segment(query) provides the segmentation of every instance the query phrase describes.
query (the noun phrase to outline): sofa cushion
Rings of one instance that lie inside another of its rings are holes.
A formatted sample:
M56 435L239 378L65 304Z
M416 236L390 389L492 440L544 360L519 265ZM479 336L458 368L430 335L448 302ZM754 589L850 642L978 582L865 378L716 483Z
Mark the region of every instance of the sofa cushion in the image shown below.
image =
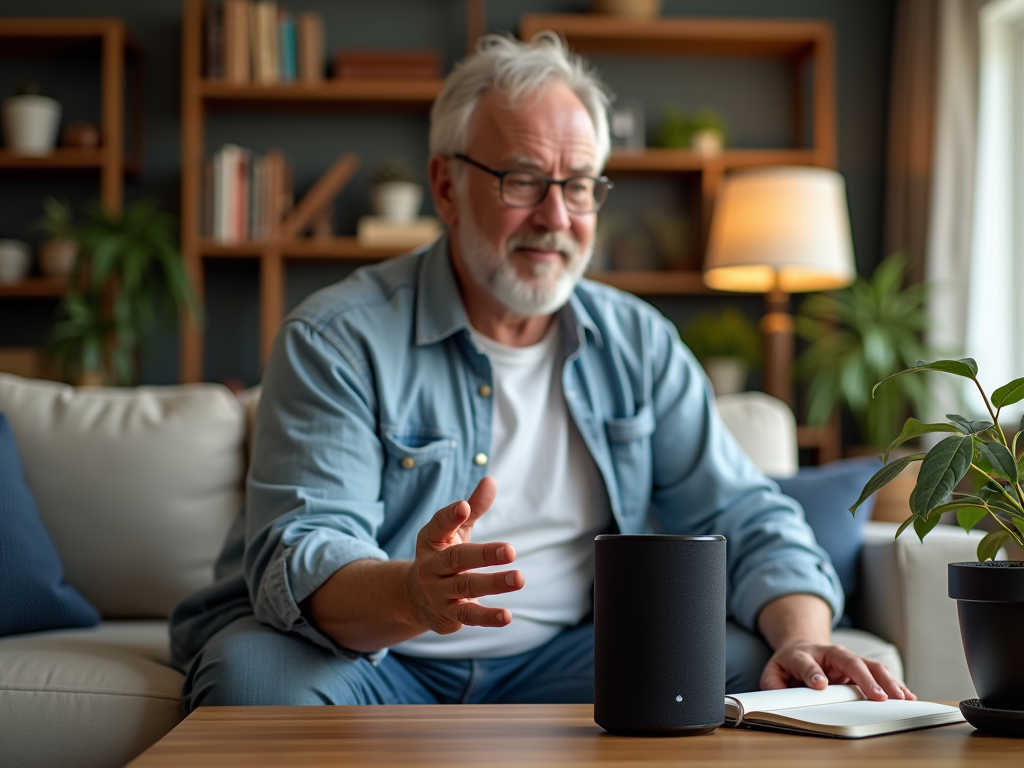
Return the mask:
M24 480L23 470L13 432L5 415L0 411L0 609L0 636L58 628L92 626L100 620L97 611L72 587L64 582L63 568L56 550L39 516L35 501Z
M864 536L864 526L871 514L875 497L869 498L854 517L848 510L858 498L865 484L882 465L879 459L872 457L840 460L816 467L803 467L793 477L776 479L783 493L796 499L804 509L806 519L820 545L829 555L842 584L849 605L857 590L858 564Z
M239 510L243 492L245 419L242 409L227 389L216 384L161 387L76 389L69 386L0 374L0 410L7 412L22 456L27 484L35 496L43 520L64 563L66 579L108 618L166 617L177 601L211 582L214 563L231 522Z
M167 624L162 621L101 622L96 628L46 632L0 639L0 764L26 768L34 766L120 767L157 741L184 717L179 696L184 676L167 666L168 650Z
M762 472L773 477L786 477L794 475L798 468L797 425L792 410L782 401L764 393L752 391L723 396L716 399L717 410L723 421L742 449Z

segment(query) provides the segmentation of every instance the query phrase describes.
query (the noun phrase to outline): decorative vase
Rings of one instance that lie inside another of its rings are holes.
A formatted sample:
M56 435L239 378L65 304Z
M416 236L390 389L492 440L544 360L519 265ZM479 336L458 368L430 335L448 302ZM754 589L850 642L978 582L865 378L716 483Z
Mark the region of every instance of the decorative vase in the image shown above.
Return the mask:
M735 394L744 391L747 377L747 365L742 358L734 357L711 357L702 361L702 365L711 383L716 396Z
M691 138L691 148L701 156L710 157L718 156L722 153L724 144L722 133L714 129L702 129L694 132Z
M396 223L408 223L416 219L419 212L423 196L423 187L417 183L393 181L375 184L371 189L371 203L376 215Z
M3 123L5 140L12 154L20 156L33 157L47 156L52 152L56 142L61 113L61 104L50 97L38 95L20 95L7 98L3 103Z
M0 284L11 284L18 283L26 277L29 271L31 263L31 255L28 243L12 239L1 239L0 244Z
M1020 641L1024 634L1024 561L952 562L948 566L948 595L956 600L962 641L968 666L979 699L961 702L961 709L968 721L980 729L1002 735L1024 737L1024 667L1020 663Z
M637 19L652 19L658 17L661 11L662 0L592 0L592 12L599 14L604 14Z
M43 241L39 247L40 270L44 276L59 278L66 278L70 276L73 270L79 249L79 245L76 240L68 239L59 239Z

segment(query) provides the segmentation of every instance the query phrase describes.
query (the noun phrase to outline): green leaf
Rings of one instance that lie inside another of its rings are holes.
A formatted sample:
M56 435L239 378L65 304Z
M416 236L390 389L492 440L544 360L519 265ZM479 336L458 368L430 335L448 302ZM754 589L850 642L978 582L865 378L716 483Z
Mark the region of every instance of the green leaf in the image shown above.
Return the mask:
M928 517L917 517L913 523L915 531L922 542L927 534L939 523L941 516L936 514Z
M993 426L992 422L981 420L977 420L973 421L957 414L946 414L946 417L955 424L958 430L966 434L974 434L985 431Z
M959 524L964 530L968 532L974 528L989 512L985 507L968 506L960 508L957 512L957 520Z
M880 385L892 379L908 373L930 371L943 372L975 380L977 373L977 364L972 358L965 358L960 360L942 360L927 362L922 360L918 361L914 367L892 374L875 384L872 390L872 397Z
M965 475L970 466L974 451L973 438L968 435L953 435L942 440L929 451L923 461L912 501L911 510L919 515L928 511L942 502Z
M977 554L978 560L982 562L994 559L998 552L1012 537L1004 530L998 530L989 533L982 539L977 548Z
M999 388L994 391L991 398L992 405L999 408L1016 403L1024 399L1024 378L1018 378Z
M984 457L995 474L1013 483L1018 481L1018 470L1017 463L1007 448L998 442L984 442L976 439L976 447L979 453Z
M956 432L960 431L954 426L946 423L925 423L911 417L907 419L900 434L886 449L883 458L883 462L888 462L889 455L895 448L910 440L926 434L940 432Z
M912 515L902 522L895 535L894 538L898 538L911 524L915 522L917 518L916 515Z
M898 475L912 462L924 460L929 454L923 453L917 453L894 461L884 466L871 477L864 487L859 498L850 508L851 513L855 513L857 508L874 493L894 479Z

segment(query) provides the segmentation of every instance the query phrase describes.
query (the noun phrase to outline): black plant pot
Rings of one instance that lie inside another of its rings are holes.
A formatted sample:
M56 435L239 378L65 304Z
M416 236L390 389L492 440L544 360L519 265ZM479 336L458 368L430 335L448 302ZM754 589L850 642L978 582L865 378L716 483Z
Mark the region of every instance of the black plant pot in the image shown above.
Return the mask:
M948 595L957 600L960 629L967 663L983 709L1019 712L1024 723L1024 666L1021 662L1021 640L1024 636L1024 561L979 562L949 563L948 568Z

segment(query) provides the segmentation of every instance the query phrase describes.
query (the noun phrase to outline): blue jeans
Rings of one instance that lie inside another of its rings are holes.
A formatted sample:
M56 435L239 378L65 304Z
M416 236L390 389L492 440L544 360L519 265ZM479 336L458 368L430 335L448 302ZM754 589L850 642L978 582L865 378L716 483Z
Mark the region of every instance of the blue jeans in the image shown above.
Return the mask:
M280 632L246 616L235 621L214 635L192 663L183 686L183 702L187 711L206 705L271 705L549 703L589 703L593 701L593 623L585 623L566 630L539 648L514 656L489 659L422 659L389 652L376 666L364 658L350 660L339 657L297 635ZM731 622L727 623L727 692L758 690L760 674L771 653L764 641Z

